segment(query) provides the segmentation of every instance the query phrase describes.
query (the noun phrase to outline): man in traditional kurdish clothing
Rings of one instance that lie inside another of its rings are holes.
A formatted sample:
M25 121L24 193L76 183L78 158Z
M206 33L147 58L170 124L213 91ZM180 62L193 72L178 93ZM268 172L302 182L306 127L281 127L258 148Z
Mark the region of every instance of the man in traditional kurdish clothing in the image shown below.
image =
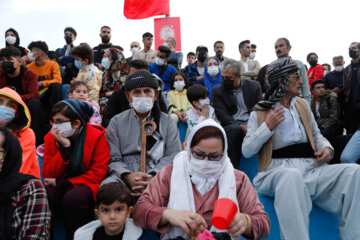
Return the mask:
M259 151L259 172L253 181L259 193L274 197L274 203L280 226L282 239L301 240L309 239L309 215L313 203L330 212L338 214L344 222L343 233L343 239L358 239L360 235L360 229L356 226L360 219L360 208L358 203L360 199L360 166L353 164L331 165L326 164L332 159L333 149L329 142L321 134L310 108L304 99L297 97L300 93L303 81L299 74L298 64L289 58L280 58L269 65L267 72L271 89L266 93L264 100L255 105L254 110L251 114L248 123L247 133L242 146L242 151L245 157L250 157Z

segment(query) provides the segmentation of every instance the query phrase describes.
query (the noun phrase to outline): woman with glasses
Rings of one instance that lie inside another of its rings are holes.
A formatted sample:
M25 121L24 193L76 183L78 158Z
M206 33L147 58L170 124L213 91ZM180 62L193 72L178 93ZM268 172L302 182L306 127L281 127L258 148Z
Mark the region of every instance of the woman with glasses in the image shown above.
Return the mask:
M50 235L50 212L45 188L40 180L31 175L26 175L19 172L22 162L22 149L16 136L9 131L4 125L0 125L0 239L49 239Z
M270 223L268 217L263 208L251 183L245 174L233 168L227 153L227 142L225 133L222 127L213 120L208 119L195 126L189 135L187 151L183 151L176 155L173 164L161 170L148 185L138 201L133 214L134 224L162 233L162 239L173 239L180 237L187 239L199 230L207 227L211 232L218 231L212 226L211 222L215 201L219 198L228 198L234 201L240 210L237 213L227 231L233 238L245 237L255 239L266 237L270 230Z
M76 229L93 220L94 214L94 201L97 190L105 176L107 171L109 158L110 158L109 149L105 136L105 129L100 126L87 124L93 113L93 108L88 103L73 99L67 99L55 104L52 109L50 115L53 125L51 130L45 137L43 166L42 169L45 185L48 191L50 206L52 214L52 224L54 217L63 216L66 230L67 239L72 239Z

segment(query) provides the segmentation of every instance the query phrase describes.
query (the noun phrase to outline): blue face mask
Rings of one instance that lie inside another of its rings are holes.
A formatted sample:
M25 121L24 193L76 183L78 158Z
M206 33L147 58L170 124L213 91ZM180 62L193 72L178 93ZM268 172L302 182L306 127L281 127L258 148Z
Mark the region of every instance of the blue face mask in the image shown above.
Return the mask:
M75 66L79 69L84 69L84 66L83 66L81 61L75 60L74 62Z
M109 58L102 58L101 65L102 63L102 65L105 69L109 69L110 67L110 63Z
M15 111L12 109L7 107L1 106L0 107L0 124L5 125L6 125L12 121L15 117Z

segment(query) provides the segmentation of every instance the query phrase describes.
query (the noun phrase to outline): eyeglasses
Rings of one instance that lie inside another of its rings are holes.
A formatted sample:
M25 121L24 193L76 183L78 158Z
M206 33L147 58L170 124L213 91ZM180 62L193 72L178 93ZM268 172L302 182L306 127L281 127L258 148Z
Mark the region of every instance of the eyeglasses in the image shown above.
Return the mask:
M203 160L207 157L209 161L217 161L221 159L223 157L224 153L215 154L211 153L212 154L207 154L200 152L196 152L198 151L191 150L191 152L195 158Z

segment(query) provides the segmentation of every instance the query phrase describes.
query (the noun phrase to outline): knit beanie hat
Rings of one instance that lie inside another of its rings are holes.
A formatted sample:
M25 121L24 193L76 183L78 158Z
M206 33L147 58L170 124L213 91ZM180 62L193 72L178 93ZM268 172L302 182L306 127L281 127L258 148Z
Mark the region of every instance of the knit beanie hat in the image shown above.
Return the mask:
M125 91L129 91L136 88L143 87L150 87L156 89L158 89L158 82L156 78L148 71L144 70L138 70L126 78L125 85L124 84Z

